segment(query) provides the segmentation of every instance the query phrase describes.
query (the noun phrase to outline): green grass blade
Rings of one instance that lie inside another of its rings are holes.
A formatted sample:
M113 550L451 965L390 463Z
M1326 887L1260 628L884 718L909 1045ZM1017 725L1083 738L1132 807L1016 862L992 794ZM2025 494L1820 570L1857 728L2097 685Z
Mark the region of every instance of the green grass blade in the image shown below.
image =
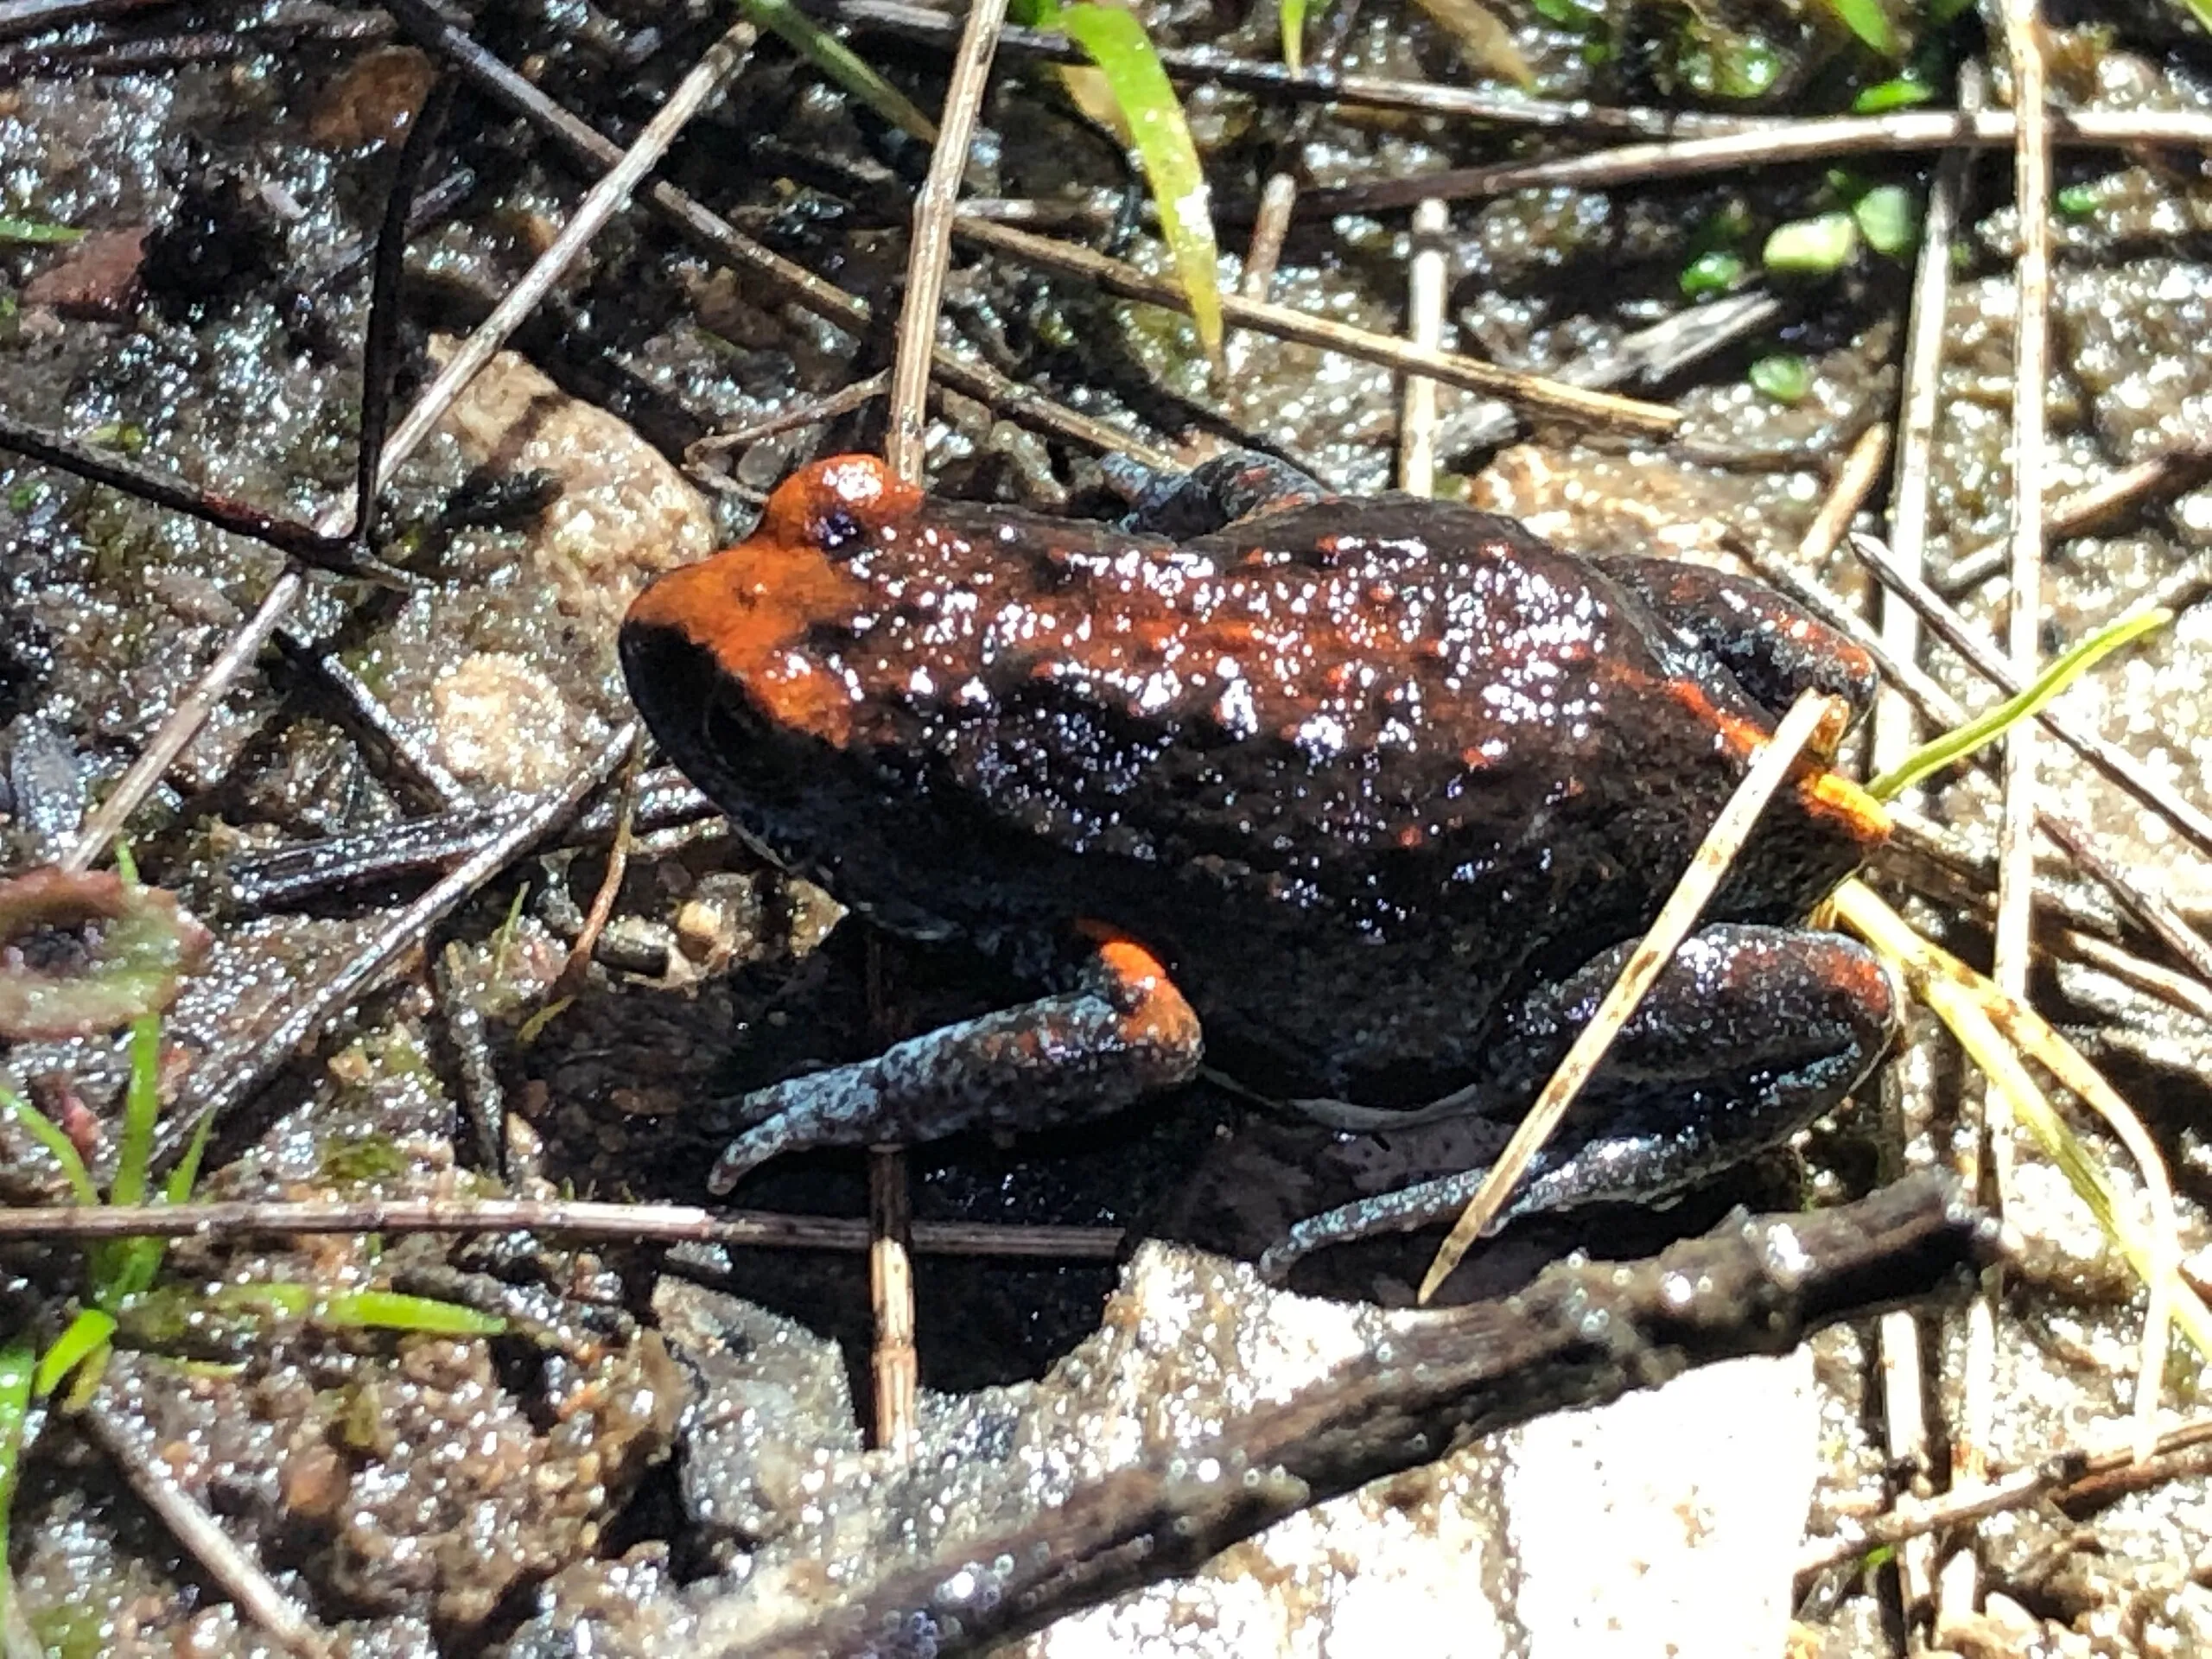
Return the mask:
M87 1308L81 1310L39 1358L34 1376L33 1391L40 1399L48 1396L81 1364L105 1351L118 1327L113 1315L99 1309Z
M164 1198L171 1205L188 1202L195 1185L213 1124L214 1114L211 1111L203 1115L181 1158L170 1173L164 1185Z
M1889 772L1871 781L1867 788L1878 799L1890 799L1933 772L1963 759L2015 723L2033 715L2102 658L2173 620L2171 612L2159 607L2122 618L2080 641L2058 658L2028 688L1977 718L1930 741Z
M0 1349L0 1623L4 1623L7 1614L6 1597L13 1583L8 1572L9 1518L17 1480L30 1402L35 1351L28 1338L16 1338Z
M83 230L56 223L30 219L16 216L0 216L0 244L60 245L72 244L82 239L86 233Z
M1208 189L1193 139L1172 84L1139 20L1117 7L1085 1L1059 8L1052 20L1088 54L1102 73L1128 127L1158 209L1162 229L1204 349L1210 361L1221 366L1224 339L1217 246L1211 216Z
M933 143L938 134L934 122L842 41L826 30L787 0L738 0L739 9L748 21L777 35L836 86L842 88L885 120L925 143Z
M394 1292L371 1290L334 1294L327 1298L317 1311L317 1319L327 1325L388 1329L444 1335L487 1337L503 1334L508 1327L506 1319L454 1302Z
M11 1090L0 1086L0 1109L9 1112L60 1165L78 1205L94 1205L100 1202L97 1188L77 1148L60 1127Z
M1885 59L1894 60L1901 54L1897 32L1879 0L1825 0L1826 9L1864 45Z
M377 1328L429 1334L488 1337L505 1332L506 1320L451 1301L383 1290L333 1291L300 1281L257 1281L220 1287L210 1300L224 1308L261 1307L333 1328Z
M160 1107L159 1078L162 1024L158 1014L147 1014L132 1022L130 1036L130 1065L117 1169L110 1191L111 1203L136 1205L145 1201ZM166 1238L134 1236L99 1242L86 1251L91 1274L91 1299L96 1306L113 1313L124 1299L149 1288L156 1279L168 1247Z
M130 1063L117 1172L111 1187L111 1203L133 1206L144 1202L158 1117L161 1023L158 1014L147 1014L132 1022L130 1042Z
M1287 67L1294 73L1301 72L1303 65L1303 38L1308 18L1307 0L1281 0L1279 20L1282 56Z

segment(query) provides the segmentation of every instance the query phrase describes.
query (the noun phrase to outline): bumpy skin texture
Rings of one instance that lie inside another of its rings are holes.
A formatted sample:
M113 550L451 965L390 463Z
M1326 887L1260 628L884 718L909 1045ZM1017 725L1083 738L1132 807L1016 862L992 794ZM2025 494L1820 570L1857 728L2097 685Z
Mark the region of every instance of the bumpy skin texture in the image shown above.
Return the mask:
M925 937L963 936L1039 971L1078 921L1147 947L1198 1013L1209 1058L1261 1090L1408 1107L1491 1077L1477 1109L1512 1109L1538 1043L1522 1027L1586 963L1644 928L1771 727L1774 703L1808 682L1867 697L1873 675L1863 655L1756 585L1650 560L1593 561L1553 549L1510 520L1413 498L1338 499L1242 459L1153 493L1152 515L1190 524L1194 493L1256 514L1185 540L925 499L864 457L809 467L779 489L753 538L658 582L632 607L621 639L633 696L671 756L753 832L880 925ZM1846 781L1808 762L1785 785L1711 912L1718 921L1796 922L1885 832L1880 809ZM1816 1091L1832 1102L1872 1063L1891 1019L1885 982L1853 955L1848 994L1867 1007L1845 1077ZM887 1111L875 1138L946 1133L957 1119ZM1726 1079L1747 1070L1702 1030L1699 1071Z

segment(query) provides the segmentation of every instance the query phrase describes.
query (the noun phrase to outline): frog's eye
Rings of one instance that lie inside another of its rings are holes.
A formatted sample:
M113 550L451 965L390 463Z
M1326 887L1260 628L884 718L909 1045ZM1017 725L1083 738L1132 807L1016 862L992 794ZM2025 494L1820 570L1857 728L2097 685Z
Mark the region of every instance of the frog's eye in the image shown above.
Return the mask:
M831 507L818 516L813 523L813 541L824 551L833 553L842 551L859 540L864 533L864 527L858 517L846 507Z

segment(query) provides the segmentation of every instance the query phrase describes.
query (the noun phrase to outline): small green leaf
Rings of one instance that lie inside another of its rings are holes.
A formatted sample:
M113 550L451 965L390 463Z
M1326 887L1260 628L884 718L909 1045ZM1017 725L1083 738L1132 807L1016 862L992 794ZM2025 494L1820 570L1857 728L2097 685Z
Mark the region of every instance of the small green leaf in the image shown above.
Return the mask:
M1903 185L1878 185L1865 191L1851 206L1852 216L1869 246L1885 257L1899 257L1916 245L1919 228L1918 207L1910 191Z
M1853 113L1868 115L1879 114L1925 104L1936 97L1935 88L1916 76L1915 71L1909 70L1903 74L1865 88L1856 96L1851 107Z
M13 1581L6 1568L8 1544L8 1522L19 1473L26 1424L29 1417L35 1361L35 1348L28 1339L18 1338L0 1347L0 1624L5 1624L9 1614L5 1599Z
M114 422L104 423L91 429L83 435L86 442L115 449L127 455L136 455L143 452L147 444L147 434L143 427L132 423Z
M1802 357L1793 353L1775 353L1754 361L1746 372L1750 385L1776 402L1791 405L1800 402L1810 392L1812 379L1810 366Z
M105 1351L118 1326L113 1315L96 1308L81 1309L40 1358L34 1381L34 1391L40 1399L48 1396L82 1364Z
M890 124L925 143L935 142L938 131L934 122L842 41L814 22L789 0L738 0L739 9L748 21L777 35L824 75Z
M333 1328L380 1328L438 1335L491 1336L505 1332L506 1320L454 1302L389 1291L334 1291L297 1281L257 1281L221 1287L210 1300L225 1309L261 1307Z
M1307 0L1281 0L1279 20L1282 54L1286 66L1294 73L1301 72L1303 65L1303 38L1309 16ZM1321 0L1321 4L1325 7L1326 0Z
M501 1335L509 1328L505 1319L454 1302L394 1292L372 1290L340 1294L328 1297L318 1313L319 1320L327 1325L391 1329L429 1334L485 1337Z
M1963 759L2012 726L2032 716L2069 685L2111 652L2172 620L2173 613L2163 608L2155 608L2120 619L2084 639L2054 660L2030 686L1981 715L1924 745L1892 770L1875 779L1866 787L1877 798L1888 800L1933 772Z
M80 240L86 234L84 231L63 225L9 216L0 216L0 242L24 245L69 245Z
M1851 213L1840 210L1780 225L1770 235L1762 254L1763 265L1770 271L1794 274L1829 274L1838 270L1849 259L1859 242L1859 232Z
M1714 250L1700 254L1682 270L1678 279L1681 290L1686 296L1695 300L1729 290L1741 282L1745 267L1740 256L1726 250Z
M2098 204L2098 194L2094 185L2085 182L2065 187L2056 193L2053 199L2054 208L2062 218L2078 220L2092 216Z
M1217 245L1210 212L1208 189L1195 145L1174 90L1138 19L1115 6L1082 0L1080 3L1051 8L1050 21L1082 48L1101 73L1127 124L1159 212L1162 229L1205 355L1217 365L1221 363L1224 338Z
M1899 53L1898 37L1888 14L1878 0L1824 0L1827 10L1865 46L1885 59L1895 60Z

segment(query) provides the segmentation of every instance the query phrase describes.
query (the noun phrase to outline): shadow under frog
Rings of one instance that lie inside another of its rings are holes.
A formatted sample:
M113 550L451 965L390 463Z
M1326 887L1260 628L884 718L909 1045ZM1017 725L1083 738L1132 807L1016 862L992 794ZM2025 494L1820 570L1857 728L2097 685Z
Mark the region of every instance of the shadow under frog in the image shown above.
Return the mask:
M1213 1071L1306 1118L1313 1208L1355 1201L1315 1218L1288 1179L1263 1265L1278 1275L1318 1245L1422 1225L1457 1211L1467 1181L1402 1194L1400 1183L1485 1163L1602 995L1792 696L1814 685L1864 708L1875 683L1865 654L1759 584L1660 559L1582 557L1552 548L1512 521L1428 499L1337 498L1276 464L1239 454L1145 486L1122 527L931 499L863 456L816 462L784 483L746 543L656 582L625 621L621 654L635 701L669 755L754 837L877 927L913 939L973 944L1045 994L753 1093L708 1185L719 1193L779 1154L814 1146L924 1142L968 1130L1031 1131L1098 1116ZM1867 950L1801 920L1885 835L1879 805L1826 766L1824 752L1798 764L1707 912L1517 1194L1508 1217L1671 1198L1789 1137L1846 1096L1879 1061L1897 1018L1890 980Z

